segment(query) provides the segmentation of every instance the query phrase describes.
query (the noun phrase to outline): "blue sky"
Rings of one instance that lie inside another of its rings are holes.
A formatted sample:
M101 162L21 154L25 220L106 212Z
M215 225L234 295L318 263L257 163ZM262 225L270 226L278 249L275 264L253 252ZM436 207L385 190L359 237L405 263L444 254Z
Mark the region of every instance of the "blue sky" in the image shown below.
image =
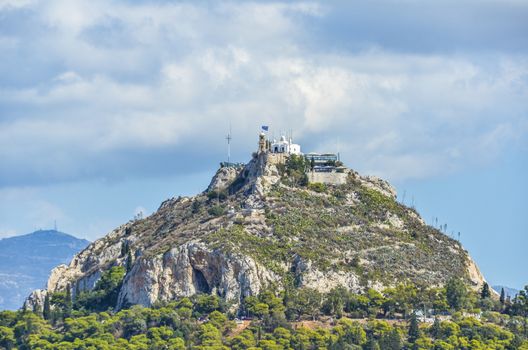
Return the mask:
M94 240L141 211L152 213L165 198L203 191L219 162L226 158L225 135L231 122L233 135L232 158L245 162L255 148L259 125L269 124L275 134L290 129L305 151L339 151L347 165L362 173L378 175L392 182L408 204L413 203L429 223L433 217L448 225L448 232L458 234L490 282L520 287L528 282L523 248L528 246L526 211L528 160L528 3L521 1L447 1L429 2L406 0L355 2L225 2L0 0L0 238L51 226L56 219L61 230Z

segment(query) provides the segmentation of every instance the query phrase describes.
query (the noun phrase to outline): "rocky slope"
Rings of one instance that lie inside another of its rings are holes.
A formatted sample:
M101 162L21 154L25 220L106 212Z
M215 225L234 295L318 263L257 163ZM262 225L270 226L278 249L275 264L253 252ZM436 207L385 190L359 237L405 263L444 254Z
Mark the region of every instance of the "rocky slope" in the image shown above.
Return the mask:
M476 289L483 284L483 276L461 245L425 223L415 211L398 203L394 189L385 181L372 177L363 177L351 170L347 170L347 182L342 185L300 185L292 170L281 164L271 154L259 153L243 168L220 168L206 191L193 197L179 197L165 201L155 213L145 219L128 222L93 243L75 257L68 266L62 264L53 270L47 284L47 290L34 292L26 301L26 307L41 304L45 294L64 290L69 287L74 295L79 291L92 289L102 272L115 265L129 265L120 291L116 307L121 308L133 304L150 305L155 302L198 293L217 293L235 306L246 296L256 294L264 287L309 287L325 292L339 285L358 291L368 287L379 289L405 281L432 286L441 285L454 276L461 277Z

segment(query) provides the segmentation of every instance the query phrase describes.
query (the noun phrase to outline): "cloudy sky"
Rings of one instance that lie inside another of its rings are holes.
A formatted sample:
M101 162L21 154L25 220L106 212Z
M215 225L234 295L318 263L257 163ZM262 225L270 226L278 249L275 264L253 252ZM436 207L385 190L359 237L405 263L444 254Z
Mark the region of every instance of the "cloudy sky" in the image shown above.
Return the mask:
M231 123L233 160L246 162L255 148L260 125L270 125L274 135L289 129L305 151L339 151L346 164L362 173L379 175L393 182L406 204L415 205L427 221L448 224L448 233L459 236L490 281L520 287L528 282L524 261L528 244L527 189L528 159L528 3L520 0L482 1L454 1L382 0L359 2L227 2L0 0L0 238L51 227L56 219L60 230L93 240L142 211L151 214L166 197L193 194L204 189L219 163L226 158L225 136Z

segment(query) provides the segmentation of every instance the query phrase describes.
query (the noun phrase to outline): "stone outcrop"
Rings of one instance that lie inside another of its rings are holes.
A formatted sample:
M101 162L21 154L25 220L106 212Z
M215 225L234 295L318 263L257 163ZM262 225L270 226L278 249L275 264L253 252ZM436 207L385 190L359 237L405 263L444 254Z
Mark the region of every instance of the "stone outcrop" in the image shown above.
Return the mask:
M468 260L467 269L469 277L469 279L471 283L473 288L477 290L480 290L484 281L484 277L480 271L476 264L473 260L468 253ZM497 294L494 290L493 293Z
M387 196L395 199L397 194L396 189L386 181L382 179L375 176L364 176L359 178L362 184L369 188L376 190Z
M220 191L225 189L234 181L236 177L240 174L241 168L231 167L221 167L213 177L207 189L208 192L213 191Z
M47 290L39 289L38 290L34 290L26 299L23 306L23 309L28 310L42 310L44 305L44 301L48 292Z
M335 287L342 286L354 292L360 292L362 288L359 278L354 272L334 271L327 271L323 272L313 266L313 265L310 261L306 261L298 257L296 257L293 264L292 269L298 285L298 287L304 287L318 290L323 293L327 293Z

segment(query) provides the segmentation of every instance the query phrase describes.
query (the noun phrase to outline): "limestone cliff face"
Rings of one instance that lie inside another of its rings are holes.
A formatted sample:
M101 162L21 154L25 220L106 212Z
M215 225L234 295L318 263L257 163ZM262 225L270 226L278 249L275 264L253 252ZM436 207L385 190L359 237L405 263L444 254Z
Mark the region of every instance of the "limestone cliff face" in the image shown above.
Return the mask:
M215 293L230 301L237 303L246 296L258 294L259 290L265 285L279 280L278 276L261 266L249 257L230 254L217 250L212 250L202 243L198 242L190 242L174 248L161 255L151 258L139 258L125 278L119 297L118 307L133 304L149 305L156 301L162 300L167 301L183 296L189 296L199 293Z
M76 291L92 290L103 272L114 266L123 266L132 257L118 297L117 309L134 304L150 305L156 301L173 299L198 293L214 293L228 300L235 308L245 296L258 294L265 287L281 288L286 280L293 281L296 287L307 287L326 292L337 286L343 286L351 290L360 291L368 287L379 289L407 281L430 285L441 285L454 275L463 278L474 288L480 287L484 280L473 261L459 243L424 223L415 211L396 202L396 191L386 181L373 177L363 177L350 169L345 172L346 183L317 187L301 186L291 179L285 169L283 156L263 153L255 155L244 168L221 168L213 178L207 190L193 197L177 197L163 202L157 211L145 219L131 221L117 228L76 255L69 265L60 265L51 272L46 291L36 291L26 300L26 307L41 305L46 294L71 289L74 298Z

